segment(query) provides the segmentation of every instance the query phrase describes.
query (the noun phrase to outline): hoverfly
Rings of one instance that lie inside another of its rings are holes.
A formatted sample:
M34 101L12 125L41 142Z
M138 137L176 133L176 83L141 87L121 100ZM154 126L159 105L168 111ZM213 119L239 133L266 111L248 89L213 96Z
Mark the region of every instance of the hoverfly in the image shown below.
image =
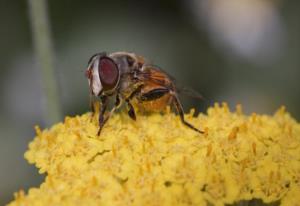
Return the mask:
M172 77L158 67L147 63L144 57L132 53L124 52L117 52L108 54L104 52L102 53L97 53L90 58L85 74L88 79L90 92L90 104L92 112L94 115L93 97L100 97L101 107L99 113L99 126L98 135L100 135L102 129L116 109L120 107L124 103L126 103L128 107L128 114L131 119L136 120L136 114L134 105L145 111L161 111L168 105L175 107L183 124L197 132L203 133L203 131L199 130L185 120L183 108L178 97L178 90ZM108 100L115 95L115 102L113 107L109 113L105 116L105 112L108 106Z

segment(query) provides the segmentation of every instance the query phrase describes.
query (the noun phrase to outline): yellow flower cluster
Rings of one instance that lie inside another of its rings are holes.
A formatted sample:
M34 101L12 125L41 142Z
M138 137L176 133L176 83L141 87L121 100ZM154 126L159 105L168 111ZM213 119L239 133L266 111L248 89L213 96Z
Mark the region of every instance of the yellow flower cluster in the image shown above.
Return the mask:
M264 203L277 202L284 206L293 206L300 205L300 125L282 107L273 116L253 114L249 116L243 114L241 106L237 106L236 111L231 112L226 104L220 105L216 104L207 110L207 115L201 114L195 117L193 109L185 118L198 128L202 128L206 132L202 135L182 125L177 115L169 112L163 115L159 114L154 114L147 116L138 115L138 121L134 122L124 114L115 114L108 122L103 129L100 137L96 136L98 128L96 117L92 122L90 113L74 117L66 117L65 122L54 125L51 129L42 131L36 127L37 136L30 144L25 156L28 161L36 165L41 173L46 173L45 181L37 188L31 188L26 195L22 190L15 194L15 199L9 206L22 205L62 205L147 206L219 205L232 204L242 201L261 199Z

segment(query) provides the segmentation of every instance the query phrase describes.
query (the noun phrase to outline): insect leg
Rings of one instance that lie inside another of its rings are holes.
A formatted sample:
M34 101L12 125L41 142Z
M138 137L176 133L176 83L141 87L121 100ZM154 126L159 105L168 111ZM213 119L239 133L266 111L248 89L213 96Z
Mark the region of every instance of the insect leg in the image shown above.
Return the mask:
M127 101L126 99L126 102L129 108L128 113L129 117L134 120L136 120L136 116L134 108L128 99Z
M115 110L119 108L121 104L121 101L119 95L117 95L116 98L116 100L113 107L107 116L104 121L105 124L112 115L115 111Z
M180 117L181 121L183 124L197 132L202 133L200 134L204 133L204 132L196 128L185 120L184 117L184 113L183 108L176 94L171 94L173 97L173 102L176 109Z
M94 100L92 88L91 86L89 88L90 93L89 91L89 103L92 114L92 115L91 118L92 116L91 121L93 119L95 112L94 104ZM90 85L91 85L93 84L93 80L91 78L90 82L91 81Z
M98 137L99 136L103 127L105 123L104 118L104 114L106 110L108 102L108 100L107 96L103 96L102 98L101 96L101 107L99 113L99 129L97 135L98 133Z
M91 111L91 121L93 119L95 112L94 103L94 99L92 94L90 94L89 97L89 104Z
M136 120L136 116L134 108L130 102L130 100L139 94L141 90L142 86L141 84L136 90L131 93L129 97L125 100L129 108L128 113L129 117L134 120Z
M104 110L102 114L100 113L99 118L99 127L98 136L99 136L103 127L107 121L115 111L115 110L119 108L121 104L121 101L119 95L118 96L117 94L116 99L114 106L106 117L104 119L104 113L106 109L107 105L107 100L104 101L106 101L105 104ZM102 112L102 108L101 106L101 110L100 112Z

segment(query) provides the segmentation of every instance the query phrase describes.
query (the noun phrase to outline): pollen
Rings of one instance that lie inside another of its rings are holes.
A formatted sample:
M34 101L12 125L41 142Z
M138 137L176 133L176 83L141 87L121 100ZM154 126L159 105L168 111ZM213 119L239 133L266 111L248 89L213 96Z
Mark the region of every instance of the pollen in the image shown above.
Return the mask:
M79 116L65 118L64 122L53 125L50 129L41 129L36 126L36 136L30 144L25 156L29 163L34 164L39 169L39 173L45 173L45 180L39 187L30 189L26 192L22 190L16 192L10 206L25 205L89 205L140 206L229 205L252 200L267 203L278 203L283 206L294 205L299 205L300 199L300 124L282 107L273 115L262 115L255 113L248 116L242 112L242 106L238 105L234 111L229 109L227 103L217 104L207 110L207 115L197 114L193 110L185 116L188 121L205 132L200 134L181 124L179 117L169 111L164 114L155 113L146 115L137 115L137 121L133 121L124 113L114 114L104 127L100 136L97 136L98 127L97 118L92 118L90 112Z

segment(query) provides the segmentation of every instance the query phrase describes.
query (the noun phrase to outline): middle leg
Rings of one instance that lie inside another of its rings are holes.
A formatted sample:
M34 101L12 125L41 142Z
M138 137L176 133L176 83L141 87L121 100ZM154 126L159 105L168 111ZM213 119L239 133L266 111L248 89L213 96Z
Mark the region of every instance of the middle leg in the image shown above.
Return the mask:
M140 93L143 86L144 85L139 85L141 86L137 87L137 89L132 92L125 100L127 104L128 108L128 114L131 119L136 120L136 114L133 106L130 101L136 96Z

